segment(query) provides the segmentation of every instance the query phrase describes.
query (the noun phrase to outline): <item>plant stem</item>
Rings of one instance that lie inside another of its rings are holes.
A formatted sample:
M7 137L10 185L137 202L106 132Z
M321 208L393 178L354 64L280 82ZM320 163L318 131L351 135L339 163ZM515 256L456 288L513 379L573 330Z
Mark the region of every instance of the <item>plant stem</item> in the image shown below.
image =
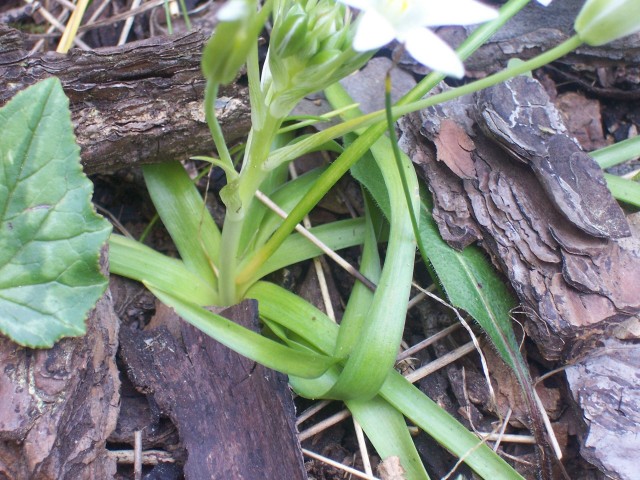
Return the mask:
M238 177L228 184L221 193L222 198L227 208L222 234L221 244L225 247L221 249L219 261L220 298L223 305L232 305L241 299L242 290L238 289L237 272L237 266L240 259L240 246L244 224L251 202L256 201L253 196L270 173L262 167L268 155L275 136L283 120L274 118L265 110L265 118L259 124L263 127L259 129L253 128L249 136L242 169Z
M302 219L318 202L326 193L373 144L386 131L385 109L343 123L319 133L290 147L283 148L266 160L267 168L274 168L281 163L292 160L316 147L336 138L366 126L370 126L347 150L336 159L318 180L314 187L298 204L278 229L262 248L255 253L239 272L237 279L238 285L249 281L260 267L277 249ZM445 76L435 73L430 75L397 103L404 106L393 107L394 120L402 115L476 91L546 64L575 49L581 43L575 36L561 45L529 61L486 78L444 93L450 97L446 99L443 94L430 97L420 102L413 102L425 94ZM466 58L478 48L510 18L527 4L528 0L511 0L501 9L499 18L494 21L480 27L458 48L459 56Z
M427 108L489 87L519 75L541 67L563 56L579 47L583 43L578 36L573 36L558 46L538 56L484 78L442 93L417 101L412 101L417 95L412 92L406 96L392 109L394 120L409 113ZM380 110L345 122L318 133L290 147L286 147L276 152L268 160L269 167L291 160L329 141L352 132L358 129L374 125L384 120L386 116L385 110Z
M208 80L206 85L204 102L205 116L208 126L221 161L229 167L224 168L227 175L227 182L231 182L235 177L235 168L232 161L219 123L216 116L215 107L219 84L213 82Z

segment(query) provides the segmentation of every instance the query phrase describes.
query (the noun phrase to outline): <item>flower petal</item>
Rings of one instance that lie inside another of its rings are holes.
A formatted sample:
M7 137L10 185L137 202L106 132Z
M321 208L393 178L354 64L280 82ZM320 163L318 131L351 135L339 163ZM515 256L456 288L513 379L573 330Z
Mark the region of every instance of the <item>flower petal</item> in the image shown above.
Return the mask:
M543 5L544 6L548 6L551 2L553 0L537 0L538 2L539 3Z
M494 19L498 17L498 12L494 9L474 0L449 0L445 1L432 1L425 3L422 12L422 26L455 25L471 25L485 22Z
M229 0L218 10L217 15L218 20L230 22L239 20L248 16L249 11L249 4L244 0Z
M415 60L439 72L459 78L464 77L464 67L454 50L435 34L426 28L412 29L406 36L405 47Z
M392 41L396 36L396 32L391 24L383 17L375 11L365 11L360 17L358 22L356 34L353 43L354 50L362 52L373 50L383 46Z
M342 3L350 7L365 11L374 8L373 3L369 0L336 0L340 3Z

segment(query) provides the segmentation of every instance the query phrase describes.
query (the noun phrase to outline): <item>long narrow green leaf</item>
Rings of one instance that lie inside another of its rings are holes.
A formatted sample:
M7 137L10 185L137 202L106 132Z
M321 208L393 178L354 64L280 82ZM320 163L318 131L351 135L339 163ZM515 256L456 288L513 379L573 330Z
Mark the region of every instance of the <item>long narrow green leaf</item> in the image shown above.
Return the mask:
M176 162L171 163L143 166L143 172L149 193L159 215L170 234L186 267L193 272L215 287L217 281L213 267L213 261L218 258L221 235L211 216L205 206L202 198L181 164Z
M428 260L452 305L466 311L480 324L491 339L505 362L509 365L524 384L531 384L526 366L520 354L511 323L510 312L517 304L513 295L491 265L489 261L477 247L469 247L462 252L458 252L450 247L443 241L431 216L426 190L422 192L419 230L420 230L419 246L424 259ZM387 191L382 188L382 172L369 160L365 159L354 170L354 175L372 194L385 214L389 211Z
M487 480L510 479L522 479L516 472L485 445L480 445L479 439L471 433L455 419L406 380L397 372L390 370L391 374L387 378L381 390L381 394L387 401L451 452L460 456L465 455L465 461ZM294 332L319 351L329 354L333 351L338 335L339 326L331 321L325 314L299 297L276 285L265 282L259 282L250 289L247 296L258 300L261 316L269 318ZM321 398L337 380L339 373L338 367L332 367L320 377L311 380L290 376L290 383L298 393L308 398ZM389 441L394 442L391 434Z
M289 265L322 255L322 250L299 233L295 233L290 235L277 251L264 263L249 283L252 283L272 272ZM338 250L349 247L362 244L364 240L364 220L358 218L338 221L311 228L309 231L326 245L333 250Z
M382 459L394 456L399 457L404 471L404 478L415 480L428 480L429 477L424 467L408 429L403 415L383 398L377 396L365 402L353 401L344 402L362 428Z
M380 392L381 396L444 447L460 458L464 458L465 463L483 478L493 480L523 480L520 475L485 444L452 417L442 408L429 398L397 372L392 371Z
M210 285L195 273L186 268L183 262L177 259L168 257L136 241L117 234L112 234L109 240L109 256L111 273L155 285L162 290L170 291L175 295L198 305L215 305L218 301L217 293Z
M258 299L260 315L294 332L310 343L313 347L330 356L334 349L339 327L324 313L300 297L277 285L262 281L256 283L247 291L245 298Z
M362 283L357 280L352 290L342 319L334 355L339 358L344 358L349 355L355 346L361 339L361 333L367 318L367 314L373 301L373 292ZM365 194L365 211L366 227L365 238L360 266L360 272L367 278L376 284L380 280L381 268L377 240L371 216L375 208L371 204L370 196Z
M270 197L272 201L288 214L291 210L306 193L324 170L324 168L318 168L312 170L297 178L288 182L275 191ZM262 246L282 222L282 218L274 212L263 205L265 213L257 229L254 245Z
M640 184L636 181L605 173L604 175L609 189L614 197L618 200L640 208Z
M466 311L481 325L496 347L503 359L514 371L518 370L517 362L524 365L512 327L510 312L517 304L513 295L499 276L483 253L475 246L468 247L461 252L456 251L444 242L431 215L431 208L427 192L423 189L422 194L423 198L421 208L420 233L424 254L434 269L452 305Z
M384 172L384 183L388 196L391 210L389 218L390 231L386 257L378 285L367 314L367 321L362 330L360 340L354 347L337 383L329 394L333 397L347 399L361 399L372 398L378 391L395 362L395 358L402 336L413 271L413 263L415 252L415 240L404 194L403 185L396 163L388 145L388 139L384 137L376 141L369 148L380 170ZM342 102L349 102L350 99L342 87L337 84L326 90L327 97L334 108L340 108ZM415 171L406 156L403 160L403 167L406 171L407 181L415 201L413 206L417 209L417 195L418 187ZM344 151L358 150L357 144L365 137L361 136Z
M263 365L286 374L307 378L319 377L336 362L332 357L324 355L305 352L285 346L237 324L198 305L183 300L146 282L147 288L161 301L172 308L185 320L209 336L238 353Z
M589 153L590 156L599 164L602 169L606 169L632 159L640 157L640 135L632 138L625 140L603 148Z

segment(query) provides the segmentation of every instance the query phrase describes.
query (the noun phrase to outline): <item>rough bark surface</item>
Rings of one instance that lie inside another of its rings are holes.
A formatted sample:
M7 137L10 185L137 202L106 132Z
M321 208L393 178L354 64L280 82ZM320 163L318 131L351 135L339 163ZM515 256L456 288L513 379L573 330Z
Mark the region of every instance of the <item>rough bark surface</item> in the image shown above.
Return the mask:
M119 375L115 361L119 323L114 313L110 295L105 294L87 319L87 333L84 337L61 340L50 350L36 350L20 347L5 338L0 338L0 414L0 478L15 480L50 480L104 479L113 478L117 465L105 449L106 439L115 427L119 409Z
M640 375L640 346L614 338L608 338L597 348L592 350L587 358L567 368L566 377L574 400L583 413L586 429L582 436L580 453L586 460L595 465L610 478L625 480L635 480L638 476L637 454L640 450L640 387L637 380Z
M546 8L536 2L531 2L502 28L465 62L468 74L481 76L503 69L510 58L529 59L556 46L574 34L573 25L576 16L584 4L584 0L564 0L553 2ZM636 99L640 98L640 91L637 87L640 81L640 34L635 34L598 47L584 45L555 63L554 70L559 77L569 81L576 82L589 91L614 98ZM452 44L456 45L464 40L475 27L449 27L438 30L440 34Z
M241 356L228 349L177 317L168 309L159 307L162 314L156 317L144 331L126 331L121 336L121 354L126 365L129 377L138 390L150 396L162 415L168 416L178 428L182 445L187 450L188 456L184 469L186 479L236 479L279 478L307 480L294 422L294 408L286 377ZM225 316L249 328L257 328L257 303L251 299L221 312Z
M205 37L199 32L163 37L158 37L117 47L103 48L88 52L75 50L66 55L50 52L31 56L23 49L21 35L16 31L0 24L0 105L4 104L17 92L38 81L51 76L59 77L71 104L72 117L86 173L111 172L123 167L139 164L185 159L193 155L213 153L213 146L202 108L205 82L200 71L200 59ZM250 126L250 115L247 89L238 83L221 89L215 109L228 143L246 136Z
M405 146L428 182L435 201L434 215L444 239L457 249L479 239L507 276L529 313L525 328L547 359L554 360L578 354L582 345L589 344L605 330L640 311L637 287L640 283L640 241L631 236L625 216L606 190L599 168L567 135L560 116L536 80L521 77L488 90L477 99L467 98L412 115L400 123Z

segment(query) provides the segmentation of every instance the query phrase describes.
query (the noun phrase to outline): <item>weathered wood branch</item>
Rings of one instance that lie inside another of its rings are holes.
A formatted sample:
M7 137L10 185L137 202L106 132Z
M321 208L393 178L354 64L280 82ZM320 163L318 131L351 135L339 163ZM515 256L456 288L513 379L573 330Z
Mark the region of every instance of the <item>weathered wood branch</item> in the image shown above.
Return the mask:
M214 147L205 121L202 105L205 82L200 71L200 58L205 38L203 34L195 32L167 37L158 37L117 47L103 48L88 52L73 49L67 56L50 52L31 56L23 49L21 33L0 24L0 105L6 103L15 93L40 80L52 76L59 77L68 96L82 158L87 173L109 172L131 165L182 159L199 154L211 154ZM221 89L217 110L224 134L228 142L236 141L246 135L250 126L250 114L247 88L237 83Z

